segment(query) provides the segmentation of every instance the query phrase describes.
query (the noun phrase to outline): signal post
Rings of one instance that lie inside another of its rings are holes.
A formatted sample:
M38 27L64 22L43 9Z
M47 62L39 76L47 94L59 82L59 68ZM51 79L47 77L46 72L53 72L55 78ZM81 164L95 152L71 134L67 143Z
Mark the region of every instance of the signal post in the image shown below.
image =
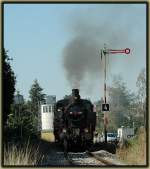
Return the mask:
M106 63L106 56L110 54L117 54L121 53L124 54L128 54L130 53L130 49L128 48L119 50L113 49L108 49L106 48L106 44L104 44L104 49L101 49L101 61L104 55L104 104L102 104L102 110L104 113L104 129L105 143L107 143L107 132L108 120L109 104L107 103L106 96L106 66L107 68Z

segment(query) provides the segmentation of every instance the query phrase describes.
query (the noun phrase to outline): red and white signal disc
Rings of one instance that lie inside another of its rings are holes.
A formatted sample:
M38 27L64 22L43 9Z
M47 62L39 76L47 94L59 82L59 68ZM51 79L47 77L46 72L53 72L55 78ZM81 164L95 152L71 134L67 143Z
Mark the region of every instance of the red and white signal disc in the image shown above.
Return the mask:
M128 48L126 48L125 51L126 54L129 54L130 53L130 49Z

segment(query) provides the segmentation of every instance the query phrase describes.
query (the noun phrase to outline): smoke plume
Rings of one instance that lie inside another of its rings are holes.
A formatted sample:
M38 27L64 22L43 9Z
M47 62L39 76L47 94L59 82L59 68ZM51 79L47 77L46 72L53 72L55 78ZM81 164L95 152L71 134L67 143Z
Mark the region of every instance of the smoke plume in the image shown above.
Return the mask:
M71 87L80 87L81 83L83 83L87 76L88 76L90 79L93 74L93 77L95 73L100 72L101 69L100 64L100 57L98 53L99 46L98 45L98 44L94 38L89 36L85 36L83 33L83 35L79 35L73 38L67 46L65 47L64 52L64 65L67 75L67 77L71 85Z
M69 41L64 48L63 53L63 64L66 74L67 79L71 86L71 88L81 88L84 86L84 90L92 91L94 81L98 79L99 83L103 81L104 62L104 58L101 62L100 49L104 48L104 43L108 44L108 48L110 47L116 49L121 49L128 46L133 43L128 35L129 30L131 31L135 28L131 26L127 29L124 25L125 20L122 20L122 24L120 21L120 25L115 26L115 20L110 19L113 12L110 12L108 16L103 22L98 22L98 17L94 20L93 16L96 16L96 12L90 18L89 10L87 14L85 11L84 15L79 16L75 15L68 25L69 29L71 33L71 37ZM116 66L120 58L121 64L125 61L129 62L128 61L127 57L121 57L115 56L117 57L111 56L113 57L109 57L109 63L108 67L110 72L112 66ZM117 10L114 16L121 18L124 13L119 11L119 17ZM128 22L125 24L128 25ZM129 17L128 15L127 13L127 17ZM125 13L125 8L124 11Z

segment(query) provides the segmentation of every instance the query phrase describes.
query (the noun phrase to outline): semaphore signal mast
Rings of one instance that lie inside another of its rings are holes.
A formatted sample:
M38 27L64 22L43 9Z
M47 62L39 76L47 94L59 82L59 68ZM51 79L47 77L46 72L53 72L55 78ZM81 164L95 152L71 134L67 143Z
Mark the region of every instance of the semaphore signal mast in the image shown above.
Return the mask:
M106 44L104 44L104 48L102 49L101 50L101 61L104 55L104 104L102 104L102 111L104 111L104 131L105 139L105 143L107 143L107 130L108 120L108 116L107 112L109 111L109 104L107 103L106 96L106 56L110 54L128 54L130 53L130 49L129 48L121 49L117 50L119 49L108 49L106 48Z

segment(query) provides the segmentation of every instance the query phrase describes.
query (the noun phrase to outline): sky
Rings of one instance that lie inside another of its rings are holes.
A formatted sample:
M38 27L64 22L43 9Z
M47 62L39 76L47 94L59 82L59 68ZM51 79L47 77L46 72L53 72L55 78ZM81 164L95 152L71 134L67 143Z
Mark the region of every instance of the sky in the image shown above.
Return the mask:
M104 65L100 58L100 51L106 43L107 48L116 49L121 49L130 48L131 52L127 55L123 54L109 55L107 58L107 86L111 85L113 75L121 75L128 88L132 92L137 92L136 80L141 70L146 67L146 4L98 4L4 4L4 46L6 50L9 50L8 55L13 58L11 65L16 75L17 79L16 89L19 90L26 100L29 98L29 91L34 80L37 79L45 94L50 95L56 95L57 100L62 98L66 95L70 94L73 87L78 87L73 84L77 79L79 77L79 87L82 98L89 98L93 101L99 100L103 95L103 83L104 79L103 72ZM82 75L82 77L77 75L78 74Z

